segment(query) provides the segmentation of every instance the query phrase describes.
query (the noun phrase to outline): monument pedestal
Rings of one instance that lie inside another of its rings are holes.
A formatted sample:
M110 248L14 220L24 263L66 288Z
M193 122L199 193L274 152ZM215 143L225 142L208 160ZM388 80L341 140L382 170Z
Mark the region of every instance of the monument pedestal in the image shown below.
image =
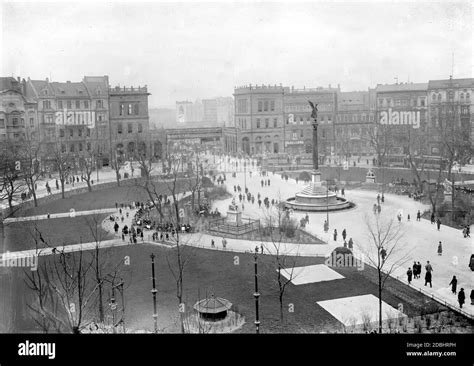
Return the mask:
M242 213L241 211L229 210L227 213L226 221L234 225L241 225L242 223Z
M369 170L366 176L366 183L375 183L376 176L375 175L371 170Z

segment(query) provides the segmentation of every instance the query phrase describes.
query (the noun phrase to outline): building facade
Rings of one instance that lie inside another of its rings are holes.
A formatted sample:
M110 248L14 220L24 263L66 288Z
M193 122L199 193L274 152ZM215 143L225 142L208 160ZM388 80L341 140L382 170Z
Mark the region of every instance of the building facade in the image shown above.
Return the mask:
M134 159L138 155L154 156L153 150L154 146L153 141L150 136L150 130L148 108L148 91L147 86L141 87L117 87L108 89L109 98L110 120L110 131L112 144L111 149L111 154L116 155L121 161Z
M335 134L335 154L338 160L343 160L355 156L359 157L373 154L372 145L370 139L375 123L376 104L375 99L375 89L369 89L368 91L338 92L337 99L337 115L334 128Z
M16 79L11 77L0 77L0 143L4 143L11 142L16 144L21 142L22 139L26 139L39 141L39 128L37 112L37 103L33 100L26 97L25 88L26 84L25 80Z
M313 143L312 138L312 122L311 115L312 111L308 101L311 101L317 105L318 111L318 150L321 162L333 153L334 149L334 123L336 118L337 106L337 94L340 89L328 87L324 88L320 87L312 89L306 89L285 88L284 97L284 118L285 122L284 129L284 151L292 156L301 155L306 158L312 158L311 156Z
M236 88L234 92L235 104L235 134L237 142L237 148L239 152L249 155L262 154L266 153L277 154L284 151L284 88L281 86L274 86L268 85L256 86L250 85Z
M472 150L474 147L474 104L473 98L474 92L474 79L449 79L441 80L429 80L427 91L428 111L428 122L430 130L434 132L430 136L429 145L428 147L430 155L438 155L443 153L441 137L442 131L447 128L447 132L460 132L462 137L459 142L462 144L470 144Z
M427 91L428 87L428 83L396 83L398 84L380 85L376 87L376 128L383 132L379 132L377 136L379 149L383 150L387 165L392 165L409 166L407 156L410 152L415 155L429 156L428 142L432 139L432 131L427 124L428 118Z
M71 168L77 170L79 166L79 159L83 158L94 159L97 166L109 165L109 146L110 138L108 126L108 76L103 77L91 78L86 77L80 82L51 82L47 80L32 80L28 78L25 90L27 97L36 101L43 160L43 167L46 171L54 169L54 151L69 155Z

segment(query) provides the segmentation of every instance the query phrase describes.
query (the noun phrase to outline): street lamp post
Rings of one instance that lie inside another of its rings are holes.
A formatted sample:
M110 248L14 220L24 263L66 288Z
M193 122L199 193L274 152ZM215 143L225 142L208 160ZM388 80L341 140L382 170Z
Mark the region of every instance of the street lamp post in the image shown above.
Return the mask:
M155 256L153 253L150 256L150 257L152 261L152 289L151 291L153 295L153 306L154 310L153 314L154 324L154 332L158 334L158 328L157 317L158 317L157 313L157 309L156 296L157 292L155 280L155 264L154 260Z
M257 263L258 257L257 255L258 251L258 247L255 248L254 261L254 266L255 286L255 294L254 292L255 301L256 315L255 320L256 332L258 335L260 330L259 311L259 297L260 295L258 291L258 261Z

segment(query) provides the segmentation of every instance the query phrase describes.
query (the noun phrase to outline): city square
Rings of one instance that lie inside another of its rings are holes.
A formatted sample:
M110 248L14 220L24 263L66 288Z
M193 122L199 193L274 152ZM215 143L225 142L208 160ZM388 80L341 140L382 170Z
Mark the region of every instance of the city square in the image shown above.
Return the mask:
M0 212L0 334L20 335L97 334L104 335L241 334L337 334L344 343L353 336L378 335L433 337L466 336L474 334L474 240L474 80L468 52L471 7L438 4L427 10L416 0L405 9L400 3L316 3L285 4L212 3L207 9L190 3L98 4L104 22L88 12L81 25L73 20L85 8L77 2L71 9L58 5L58 25L69 26L68 40L77 40L77 48L59 46L51 28L41 25L44 9L8 2L4 7L6 44L19 48L6 61L0 77L0 153L1 157ZM28 46L36 47L34 28L46 46L63 56L39 58L38 64L23 56ZM31 12L32 26L16 34L15 25L26 11ZM426 38L423 33L441 26L451 43L441 47L438 34ZM301 31L319 29L321 37L304 47ZM96 63L79 57L81 51L99 56ZM28 343L19 343L18 355L26 358ZM301 30L280 26L296 20ZM254 30L242 32L243 18ZM270 35L279 37L281 44L269 43ZM382 18L398 32L386 30ZM243 59L244 54L257 56L251 62ZM398 48L412 57L409 64ZM128 46L127 55L114 51Z

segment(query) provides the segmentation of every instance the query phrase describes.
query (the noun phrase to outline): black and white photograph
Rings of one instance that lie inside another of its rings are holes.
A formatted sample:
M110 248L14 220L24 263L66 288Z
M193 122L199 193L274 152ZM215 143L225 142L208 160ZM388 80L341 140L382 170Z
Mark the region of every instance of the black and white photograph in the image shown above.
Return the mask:
M239 350L236 341L252 342L241 348L260 348L262 354L274 348L311 351L311 345L329 341L334 353L359 343L360 351L350 356L366 364L376 360L362 349L383 347L385 358L418 365L434 361L459 366L466 356L471 366L474 358L468 344L474 330L474 47L474 4L473 0L433 2L425 0L203 1L18 1L0 0L0 366L40 362L65 365L76 339L108 355L137 343L144 355L165 351L165 337L180 337L178 342L200 342L199 353L208 355L222 347ZM290 339L304 335L308 345L294 341ZM98 343L118 340L115 348Z

